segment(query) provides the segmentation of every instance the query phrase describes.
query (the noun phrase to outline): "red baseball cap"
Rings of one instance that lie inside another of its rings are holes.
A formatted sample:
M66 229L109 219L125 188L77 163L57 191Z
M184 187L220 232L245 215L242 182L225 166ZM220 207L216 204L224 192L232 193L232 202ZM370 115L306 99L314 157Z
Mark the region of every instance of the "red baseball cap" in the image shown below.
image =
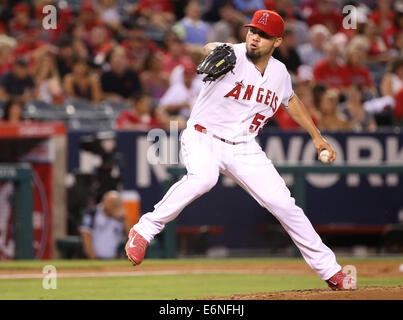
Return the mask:
M273 11L269 10L259 10L254 13L254 15L250 24L244 25L246 27L254 27L259 29L263 31L268 35L278 37L282 37L284 29L284 21L281 16L277 13Z

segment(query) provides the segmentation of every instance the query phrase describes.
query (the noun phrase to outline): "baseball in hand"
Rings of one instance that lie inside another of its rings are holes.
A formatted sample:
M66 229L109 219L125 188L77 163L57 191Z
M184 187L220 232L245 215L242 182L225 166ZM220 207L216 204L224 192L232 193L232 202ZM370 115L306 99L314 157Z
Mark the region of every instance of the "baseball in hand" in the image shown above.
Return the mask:
M319 158L322 163L327 163L329 162L329 158L330 154L329 151L325 149L320 152Z

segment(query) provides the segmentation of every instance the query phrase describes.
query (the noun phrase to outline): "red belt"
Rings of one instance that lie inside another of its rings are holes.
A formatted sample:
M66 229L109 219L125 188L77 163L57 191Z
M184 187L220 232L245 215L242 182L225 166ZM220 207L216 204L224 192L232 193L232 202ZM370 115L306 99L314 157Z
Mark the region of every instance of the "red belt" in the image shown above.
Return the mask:
M236 145L241 143L243 142L233 142L223 138L219 137L214 134L213 133L213 137L221 141L232 145ZM204 127L198 124L194 125L195 130L205 134L207 133L207 129Z

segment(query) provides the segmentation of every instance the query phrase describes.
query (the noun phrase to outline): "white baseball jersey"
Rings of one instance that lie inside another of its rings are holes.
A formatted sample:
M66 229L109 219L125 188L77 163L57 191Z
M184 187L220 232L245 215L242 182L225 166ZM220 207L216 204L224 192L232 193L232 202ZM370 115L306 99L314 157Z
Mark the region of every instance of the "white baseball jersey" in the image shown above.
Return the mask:
M233 72L229 72L214 82L205 82L193 108L187 126L198 124L206 128L210 132L220 137L234 142L249 141L257 136L262 128L275 113L281 105L288 106L288 102L294 94L292 87L291 78L284 64L273 57L270 58L263 75L246 56L246 43L230 44L234 49L237 59Z

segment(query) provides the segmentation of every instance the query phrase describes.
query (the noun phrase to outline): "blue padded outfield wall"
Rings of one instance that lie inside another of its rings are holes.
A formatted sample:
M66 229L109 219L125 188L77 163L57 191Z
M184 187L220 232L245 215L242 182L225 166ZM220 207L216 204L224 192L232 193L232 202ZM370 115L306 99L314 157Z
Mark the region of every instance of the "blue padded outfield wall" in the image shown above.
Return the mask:
M383 225L397 222L399 215L403 215L403 177L395 174L383 175L374 174L363 176L352 174L346 176L309 174L306 178L307 188L306 213L313 225L341 224L354 225ZM221 177L217 185L207 194L198 199L184 210L177 219L178 225L216 225L225 227L224 233L213 237L213 242L235 248L262 247L265 242L262 234L257 231L259 225L266 224L269 219L267 211L258 205L253 198L227 178ZM116 133L117 150L122 156L121 176L125 189L135 189L140 193L142 212L150 211L162 197L162 189L161 184L168 176L165 165L150 165L146 158L149 146L156 143L150 136L147 140L147 132L136 132L122 131ZM338 155L336 164L373 165L381 163L399 165L403 165L403 132L379 132L374 134L364 133L329 133L324 135L335 148ZM282 132L274 130L261 132L257 140L275 164L316 163L316 153L308 135L300 132ZM69 131L68 172L84 167L80 161L79 138L91 132ZM174 136L169 139L159 141L160 150L174 146L178 141L178 137ZM292 192L292 176L283 176L289 186ZM173 160L177 156L172 154Z

